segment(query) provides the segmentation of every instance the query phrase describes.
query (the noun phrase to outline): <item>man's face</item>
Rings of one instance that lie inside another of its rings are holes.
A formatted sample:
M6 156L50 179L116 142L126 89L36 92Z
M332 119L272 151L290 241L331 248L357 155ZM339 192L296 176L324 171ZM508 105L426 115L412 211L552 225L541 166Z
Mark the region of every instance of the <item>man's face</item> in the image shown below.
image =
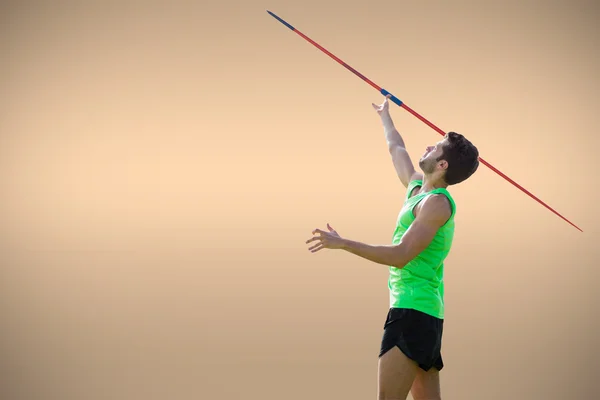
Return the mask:
M419 165L422 170L425 174L430 174L434 172L437 164L438 163L437 159L443 154L443 147L445 143L445 139L432 146L428 146L425 152L419 161Z

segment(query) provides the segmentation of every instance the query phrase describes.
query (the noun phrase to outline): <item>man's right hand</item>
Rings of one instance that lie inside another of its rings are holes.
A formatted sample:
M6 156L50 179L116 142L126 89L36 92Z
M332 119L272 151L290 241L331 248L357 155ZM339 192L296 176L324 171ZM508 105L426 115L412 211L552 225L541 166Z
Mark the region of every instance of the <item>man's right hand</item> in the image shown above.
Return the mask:
M372 105L379 115L390 112L389 111L389 100L388 100L391 96L389 93L385 98L385 99L381 105L377 105L373 103L372 104Z

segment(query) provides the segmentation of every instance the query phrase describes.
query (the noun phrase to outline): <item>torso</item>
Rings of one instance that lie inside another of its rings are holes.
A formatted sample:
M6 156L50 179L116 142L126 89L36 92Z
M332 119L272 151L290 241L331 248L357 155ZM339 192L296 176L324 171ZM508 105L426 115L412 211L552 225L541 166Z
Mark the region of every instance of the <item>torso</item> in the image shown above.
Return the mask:
M390 267L389 272L388 286L390 291L390 307L410 308L415 309L441 319L444 315L444 286L443 282L444 262L453 241L455 204L448 191L442 188L432 190L428 192L421 192L422 181L414 180L409 183L409 193L398 216L396 228L393 237L393 243L396 244L400 242L403 235L413 222L423 203L433 196L444 196L452 210L451 216L444 226L439 229L431 243L423 252L401 269Z

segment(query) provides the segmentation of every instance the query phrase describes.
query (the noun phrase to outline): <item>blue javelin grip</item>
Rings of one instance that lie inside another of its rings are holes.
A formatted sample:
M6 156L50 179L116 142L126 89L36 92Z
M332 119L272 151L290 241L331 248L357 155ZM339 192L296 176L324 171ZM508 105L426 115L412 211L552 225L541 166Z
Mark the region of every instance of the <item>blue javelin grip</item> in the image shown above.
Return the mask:
M402 101L395 96L390 93L386 90L385 89L381 89L381 94L385 95L383 96L391 95L390 100L399 106L400 106L404 103Z

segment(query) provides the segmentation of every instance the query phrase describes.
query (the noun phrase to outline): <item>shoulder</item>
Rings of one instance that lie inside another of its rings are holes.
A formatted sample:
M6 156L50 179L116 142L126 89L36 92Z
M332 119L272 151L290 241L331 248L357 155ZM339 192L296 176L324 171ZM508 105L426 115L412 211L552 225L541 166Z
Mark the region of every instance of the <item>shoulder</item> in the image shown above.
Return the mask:
M452 215L452 204L446 195L442 194L434 194L424 199L419 205L418 210L415 210L416 217L422 220L426 220L436 224L443 225Z
M409 198L413 196L416 188L420 187L422 184L423 175L419 173L414 173L410 178L410 179L407 185L407 193L406 197Z
M415 171L411 176L409 180L409 182L414 181L422 181L423 179L423 174L420 172Z

